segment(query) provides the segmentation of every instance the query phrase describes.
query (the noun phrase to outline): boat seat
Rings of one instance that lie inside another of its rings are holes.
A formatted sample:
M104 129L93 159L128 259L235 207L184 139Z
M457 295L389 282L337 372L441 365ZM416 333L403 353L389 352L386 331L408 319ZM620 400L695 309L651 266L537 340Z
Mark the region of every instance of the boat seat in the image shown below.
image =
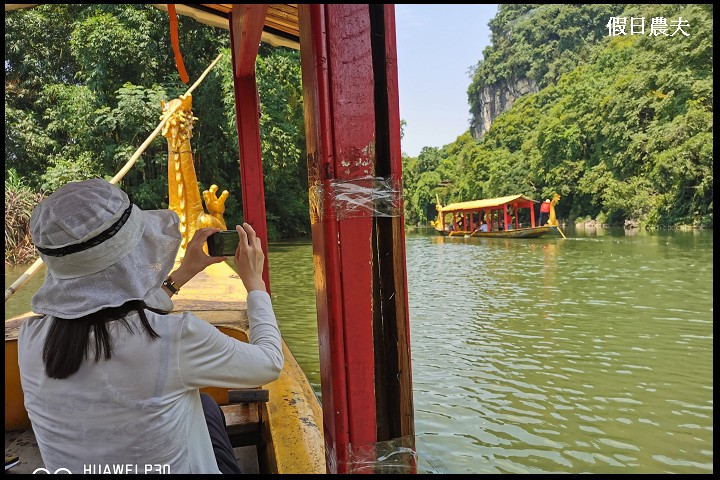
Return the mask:
M225 416L226 422L226 431L234 448L260 444L261 440L261 428L260 408L259 404L269 401L269 390L258 388L228 390L228 404L220 406Z

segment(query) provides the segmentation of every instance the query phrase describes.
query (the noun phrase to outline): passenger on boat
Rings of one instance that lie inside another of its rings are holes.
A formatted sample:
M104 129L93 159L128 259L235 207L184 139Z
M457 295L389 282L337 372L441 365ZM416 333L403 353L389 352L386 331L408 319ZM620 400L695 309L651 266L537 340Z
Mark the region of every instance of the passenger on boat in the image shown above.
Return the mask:
M25 404L46 470L65 468L74 473L87 473L87 469L134 465L138 474L160 466L172 473L241 473L216 402L198 389L205 387L238 388L256 387L277 379L284 364L281 339L271 302L262 278L264 255L258 238L250 225L236 226L240 241L233 260L247 293L247 312L250 336L248 344L234 339L191 312L174 313L171 298L187 282L210 265L224 261L225 257L208 257L202 250L207 237L220 229L199 229L188 244L182 262L170 275L181 241L178 215L169 210L139 210L121 189L100 178L66 184L39 204L30 218L31 237L48 270L43 284L32 300L32 311L44 315L25 320L18 335L18 357Z
M540 207L539 226L543 226L547 221L549 218L551 204L549 199L546 199L541 205Z
M480 226L479 231L482 232L486 232L488 231L488 227L486 222L484 220Z
M508 216L506 220L507 220L507 226L506 230L513 230L514 228L514 224L515 220L512 216Z

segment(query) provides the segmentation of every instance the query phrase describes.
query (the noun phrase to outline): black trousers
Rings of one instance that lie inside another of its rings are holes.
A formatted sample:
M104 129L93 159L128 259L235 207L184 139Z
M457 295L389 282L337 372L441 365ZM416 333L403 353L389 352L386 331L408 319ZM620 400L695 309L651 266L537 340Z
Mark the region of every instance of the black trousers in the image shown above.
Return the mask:
M242 473L239 465L235 457L233 448L231 444L225 428L226 424L225 417L220 407L211 396L205 393L200 393L202 405L211 440L213 449L218 467L223 474L238 474Z

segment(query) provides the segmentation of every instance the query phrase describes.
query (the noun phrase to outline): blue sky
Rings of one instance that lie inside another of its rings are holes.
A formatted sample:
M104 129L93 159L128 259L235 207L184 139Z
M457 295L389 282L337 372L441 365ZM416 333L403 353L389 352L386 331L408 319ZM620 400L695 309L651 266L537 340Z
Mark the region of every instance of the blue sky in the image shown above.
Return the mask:
M467 90L472 80L467 71L482 59L482 50L491 43L488 23L497 13L498 4L438 5L395 4L399 91L400 118L406 121L402 143L402 153L416 157L425 146L440 147L453 142L468 129L470 116Z

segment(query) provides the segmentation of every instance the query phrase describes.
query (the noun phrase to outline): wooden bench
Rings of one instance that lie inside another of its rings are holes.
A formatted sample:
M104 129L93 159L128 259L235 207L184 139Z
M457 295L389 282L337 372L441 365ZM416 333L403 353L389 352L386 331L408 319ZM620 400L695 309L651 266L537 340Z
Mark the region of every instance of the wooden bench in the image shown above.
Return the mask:
M241 447L253 445L258 445L261 441L261 427L260 404L269 401L269 393L268 389L253 388L248 389L234 390L228 391L228 404L220 407L225 416L227 432L233 447Z

